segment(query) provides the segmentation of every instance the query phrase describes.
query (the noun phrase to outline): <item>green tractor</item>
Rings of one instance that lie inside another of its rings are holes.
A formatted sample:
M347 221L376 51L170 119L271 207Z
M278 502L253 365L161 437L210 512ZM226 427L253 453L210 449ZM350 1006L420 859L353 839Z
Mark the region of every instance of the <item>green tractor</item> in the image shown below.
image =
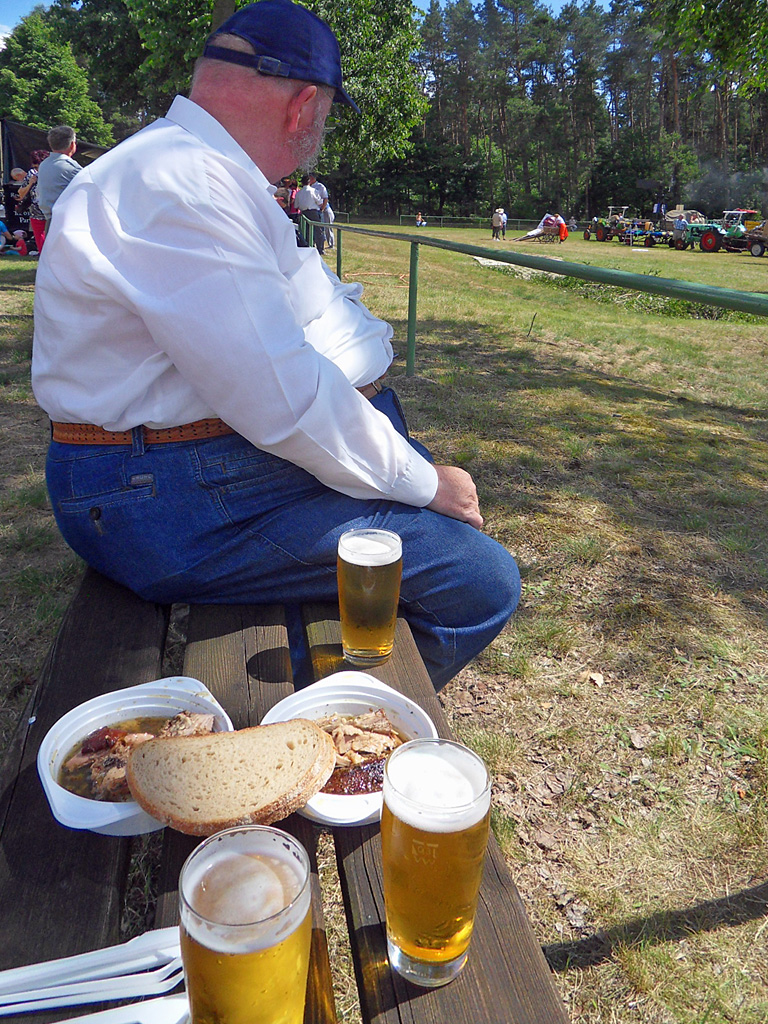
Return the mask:
M716 252L722 247L725 237L725 231L721 224L715 221L700 223L693 223L688 225L686 236L690 243L692 249L697 242L701 252Z
M662 223L668 247L682 251L688 248L693 248L695 243L692 237L695 233L697 241L699 234L696 227L691 228L707 222L707 218L699 211L694 209L685 209L680 205L674 209L667 212ZM683 228L677 227L684 222Z
M688 222L684 242L692 247L697 243L701 251L710 253L718 251L723 248L729 252L751 251L752 241L750 234L761 220L758 211L744 209L724 210L722 220L705 220Z
M608 216L601 218L595 217L584 230L583 234L584 240L589 240L593 234L597 241L602 242L611 240L617 237L621 237L630 226L630 220L626 218L626 211L630 208L626 206L609 206Z
M764 230L760 222L760 215L758 211L743 209L724 211L723 224L725 231L724 246L728 252L743 252L748 251L759 257L765 249L764 240Z

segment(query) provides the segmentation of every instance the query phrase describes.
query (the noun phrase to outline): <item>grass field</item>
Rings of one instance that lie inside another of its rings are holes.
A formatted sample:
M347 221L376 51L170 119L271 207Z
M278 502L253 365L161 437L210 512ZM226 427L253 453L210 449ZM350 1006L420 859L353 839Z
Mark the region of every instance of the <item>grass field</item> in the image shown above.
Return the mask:
M582 1024L762 1024L768 1019L768 381L768 323L753 317L539 275L526 277L424 246L420 249L416 376L404 377L409 248L402 242L344 234L344 277L364 283L368 306L394 324L398 358L392 372L415 434L431 446L438 460L461 464L476 476L487 529L516 555L524 579L520 611L491 648L446 688L441 697L458 733L486 757L494 772L494 826L575 1023ZM0 722L6 733L21 710L72 584L77 565L56 534L45 499L42 473L47 425L28 388L33 270L0 262L0 427L4 440L0 527L0 619L5 655L0 673ZM522 251L757 292L768 292L768 258L604 245L573 234L562 247L527 243ZM515 248L513 242L491 243L490 231L431 229L427 233L493 248ZM357 1020L354 1000L342 983L341 1020Z

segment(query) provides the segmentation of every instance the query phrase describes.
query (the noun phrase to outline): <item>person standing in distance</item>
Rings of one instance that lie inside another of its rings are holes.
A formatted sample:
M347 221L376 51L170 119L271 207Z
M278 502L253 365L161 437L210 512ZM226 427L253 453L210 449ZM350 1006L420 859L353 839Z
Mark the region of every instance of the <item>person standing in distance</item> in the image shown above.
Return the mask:
M307 219L322 223L322 213L323 201L319 192L312 184L310 175L306 174L301 177L301 187L296 195L295 202L298 209ZM313 228L313 241L320 254L324 254L325 240L324 228Z
M50 224L53 206L68 184L82 168L73 158L77 148L75 130L67 125L59 125L48 132L47 139L51 150L49 156L44 159L38 169L37 200L45 220L45 231L47 235Z
M351 528L382 527L401 535L404 555L400 604L436 688L443 685L500 632L518 603L521 579L511 554L484 533L475 482L461 467L435 464L409 433L395 392L381 383L393 359L392 327L363 306L361 285L340 282L313 248L298 248L293 226L272 196L275 182L299 166L314 166L333 101L358 109L343 86L337 38L317 16L290 0L262 0L239 9L208 39L194 73L189 98L177 96L167 114L85 167L60 197L35 282L34 395L53 423L46 473L54 516L66 541L88 564L152 602L287 603L291 641L299 683L311 679L300 645L300 604L337 599L336 555L339 536Z
M310 171L308 177L308 183L317 193L321 200L320 214L322 222L327 225L331 224L329 195L327 187L317 179L315 172ZM329 226L324 229L324 242L327 247L332 248L333 244L332 230Z

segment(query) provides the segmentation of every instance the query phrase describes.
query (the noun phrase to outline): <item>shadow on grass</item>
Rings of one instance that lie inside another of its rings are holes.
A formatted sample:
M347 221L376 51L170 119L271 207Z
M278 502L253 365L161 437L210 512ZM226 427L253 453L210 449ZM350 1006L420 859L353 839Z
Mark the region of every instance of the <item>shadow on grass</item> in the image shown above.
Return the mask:
M545 958L554 971L561 972L571 969L584 969L595 966L609 959L617 947L647 946L684 939L696 933L711 931L723 927L733 927L768 916L768 881L735 894L697 904L685 910L663 911L644 918L637 918L589 937L571 942L553 944L543 947Z
M734 658L739 665L764 644L768 601L768 411L760 400L737 407L689 393L680 400L675 373L669 371L669 388L612 372L610 351L604 365L582 366L564 344L543 344L515 330L498 331L480 321L443 320L423 323L414 377L396 379L415 436L431 447L438 462L459 464L474 476L490 532L517 557L524 583L522 603L513 623L514 649L568 654L581 636L600 635L605 665L620 678L642 666L649 679L667 671L677 649L690 658ZM598 544L595 568L583 560L587 538ZM563 628L551 637L545 629L553 624ZM763 395L759 376L753 393Z
M609 505L616 519L631 527L644 542L653 543L653 534L703 540L711 547L707 569L724 587L765 586L768 581L768 502L764 486L768 465L768 408L732 406L675 394L673 377L668 391L601 370L579 366L550 347L533 349L521 336L489 340L490 329L449 321L421 324L423 335L432 339L420 347L417 362L418 383L413 386L413 432L437 431L437 445L447 439L446 459L450 459L457 435L478 439L477 454L471 451L464 465L475 475L484 500L514 513L563 515L556 505L564 496ZM411 384L402 377L404 394L407 401Z
M0 285L4 290L8 290L12 286L29 286L34 284L37 267L37 261L30 261L20 265L16 264L12 265L7 265L0 262Z
M768 408L747 408L713 401L699 402L692 398L671 393L622 376L580 367L575 359L570 363L562 358L564 344L558 345L537 338L511 332L507 339L488 336L495 330L492 326L455 321L419 321L419 335L435 339L416 348L416 375L428 374L440 357L448 357L467 365L466 369L500 374L501 378L513 376L516 384L532 386L543 383L553 387L553 375L565 374L573 377L586 393L599 395L606 387L617 397L667 402L671 401L701 409L721 411L744 417L768 417ZM406 332L406 322L391 320L397 336ZM532 382L526 379L530 372L540 375ZM552 354L551 362L539 353ZM539 346L537 353L530 348L533 343ZM404 343L399 356L404 359ZM767 329L768 318L762 318Z
M15 351L27 355L31 355L31 349L34 321L33 314L3 314L0 326L0 345L5 350L11 352Z
M33 321L33 314L23 314L7 313L3 315L4 325L11 328L15 326L25 326Z

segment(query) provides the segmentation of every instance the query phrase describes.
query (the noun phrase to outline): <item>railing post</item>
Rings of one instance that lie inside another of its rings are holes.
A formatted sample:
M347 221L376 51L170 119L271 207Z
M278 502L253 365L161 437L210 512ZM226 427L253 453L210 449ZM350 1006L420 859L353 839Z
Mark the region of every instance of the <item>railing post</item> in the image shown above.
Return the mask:
M419 244L411 241L410 250L409 293L406 366L406 376L413 376L415 371L416 326L417 308L418 276Z
M341 279L342 273L342 244L343 230L337 226L335 239L336 251L336 273L338 278Z

